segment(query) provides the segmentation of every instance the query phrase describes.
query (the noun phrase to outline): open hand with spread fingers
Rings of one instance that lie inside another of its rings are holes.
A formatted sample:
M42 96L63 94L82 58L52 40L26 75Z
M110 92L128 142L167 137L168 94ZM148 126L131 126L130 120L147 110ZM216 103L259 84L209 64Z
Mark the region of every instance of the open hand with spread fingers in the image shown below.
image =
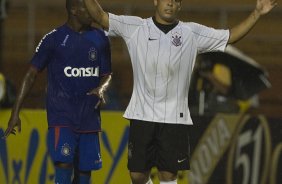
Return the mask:
M261 15L267 14L269 12L277 5L277 0L257 0L256 9L257 12Z
M95 110L96 109L101 105L106 103L104 96L105 89L103 87L99 87L97 88L96 88L87 93L87 95L96 95L99 99L99 100L95 106Z
M11 134L17 135L16 134L16 129L15 129L17 126L18 132L21 132L21 121L18 115L12 115L8 123L8 125L7 129L6 129L3 137L1 138L6 138Z

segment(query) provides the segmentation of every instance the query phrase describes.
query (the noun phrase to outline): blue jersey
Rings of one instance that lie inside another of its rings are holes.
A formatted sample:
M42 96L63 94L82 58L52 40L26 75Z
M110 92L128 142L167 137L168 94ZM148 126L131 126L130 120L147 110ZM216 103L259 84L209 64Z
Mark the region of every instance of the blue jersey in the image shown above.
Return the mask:
M49 127L58 126L62 126L70 127L76 131L83 132L93 132L101 130L100 114L100 110L95 108L95 106L98 101L98 97L93 95L89 96L86 93L99 86L101 77L111 73L111 56L109 42L108 38L102 30L94 28L88 31L81 33L74 31L66 25L64 25L46 34L41 40L32 59L31 64L40 71L47 67L48 75L47 96L46 103L48 123Z

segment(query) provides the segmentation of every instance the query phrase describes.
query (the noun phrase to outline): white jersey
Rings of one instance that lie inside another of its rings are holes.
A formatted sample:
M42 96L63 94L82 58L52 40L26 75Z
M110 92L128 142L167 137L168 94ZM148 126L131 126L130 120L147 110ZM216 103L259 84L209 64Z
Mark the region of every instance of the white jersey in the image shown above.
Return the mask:
M164 123L181 124L193 124L190 116L190 112L188 108L188 94L190 81L196 57L198 53L210 51L224 51L229 38L229 30L218 30L194 23L179 22L178 25L171 30L166 34L159 29L154 23L152 18L142 19L140 17L128 16L118 16L113 14L109 14L109 36L121 36L125 41L128 48L132 64L134 80L133 90L130 102L124 114L124 118Z

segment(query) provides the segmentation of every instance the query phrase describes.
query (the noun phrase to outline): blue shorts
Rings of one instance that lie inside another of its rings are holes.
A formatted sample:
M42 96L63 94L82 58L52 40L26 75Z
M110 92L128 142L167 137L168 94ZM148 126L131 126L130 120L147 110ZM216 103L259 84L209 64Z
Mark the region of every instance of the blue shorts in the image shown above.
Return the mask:
M100 154L100 150L99 135L98 133L77 133L66 127L53 127L48 129L48 149L54 163L58 162L67 163L74 164L72 165L79 164L75 166L80 170L83 171L99 170L102 166L102 162ZM74 162L75 159L78 159L78 162Z

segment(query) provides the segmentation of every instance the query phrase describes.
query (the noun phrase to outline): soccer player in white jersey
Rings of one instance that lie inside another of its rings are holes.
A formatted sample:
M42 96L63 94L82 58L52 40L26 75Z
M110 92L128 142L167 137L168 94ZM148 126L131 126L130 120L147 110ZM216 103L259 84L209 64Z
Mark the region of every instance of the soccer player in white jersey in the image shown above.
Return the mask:
M261 16L269 12L276 4L276 0L257 0L256 7L249 17L233 28L228 30L219 30L211 28L195 23L181 21L177 19L177 15L181 8L182 0L154 0L154 4L156 8L154 16L149 18L144 19L134 16L120 16L105 12L100 6L97 0L84 0L87 8L93 19L105 29L109 31L109 36L121 36L127 45L131 59L133 69L134 83L133 91L130 102L125 112L124 117L130 120L130 133L128 147L128 167L133 184L139 184L152 183L149 177L151 168L155 166L158 168L158 174L161 184L177 184L177 170L189 170L189 127L192 123L188 107L188 91L191 76L197 54L209 51L224 51L226 45L237 41L247 34Z

